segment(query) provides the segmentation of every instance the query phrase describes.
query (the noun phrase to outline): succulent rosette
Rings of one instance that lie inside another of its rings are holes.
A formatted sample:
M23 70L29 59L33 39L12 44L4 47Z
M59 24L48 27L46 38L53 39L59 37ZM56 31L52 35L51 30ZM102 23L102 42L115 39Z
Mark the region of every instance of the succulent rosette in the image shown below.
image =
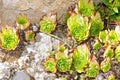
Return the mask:
M0 32L0 45L3 49L8 50L14 50L17 46L18 45L20 40L19 41L19 37L17 33L15 28L7 26L2 26L2 32Z

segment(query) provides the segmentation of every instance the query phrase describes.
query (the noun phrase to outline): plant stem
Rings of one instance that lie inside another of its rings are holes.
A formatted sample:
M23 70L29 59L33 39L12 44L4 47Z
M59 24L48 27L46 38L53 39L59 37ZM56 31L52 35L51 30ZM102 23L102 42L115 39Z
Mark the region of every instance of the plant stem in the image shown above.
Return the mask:
M72 47L68 44L68 43L64 41L60 38L59 37L52 34L49 34L45 33L48 35L59 40L65 44L70 48Z
M114 1L111 8L109 13L108 16L109 17L111 12L112 12L113 9L117 1L118 0L114 0Z

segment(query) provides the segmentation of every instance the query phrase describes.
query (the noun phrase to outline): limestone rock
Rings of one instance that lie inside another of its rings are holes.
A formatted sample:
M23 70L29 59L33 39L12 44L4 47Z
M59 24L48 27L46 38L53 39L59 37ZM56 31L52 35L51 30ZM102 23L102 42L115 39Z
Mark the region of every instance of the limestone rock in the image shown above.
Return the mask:
M0 63L0 80L8 80L10 76L10 67L9 63L5 62L4 63Z
M3 7L7 9L12 9L21 10L25 10L29 9L29 4L27 0L3 0Z
M16 72L15 76L14 74L13 80L30 80L30 79L29 75L24 72L20 71Z

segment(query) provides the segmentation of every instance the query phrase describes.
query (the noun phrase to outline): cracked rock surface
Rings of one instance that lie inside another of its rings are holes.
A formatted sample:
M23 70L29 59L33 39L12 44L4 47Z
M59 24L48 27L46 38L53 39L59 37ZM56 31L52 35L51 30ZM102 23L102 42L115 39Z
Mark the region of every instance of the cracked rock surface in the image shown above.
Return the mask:
M77 3L78 0L0 0L0 18L2 21L1 25L2 23L3 25L6 24L13 26L15 25L13 25L15 22L16 18L18 14L23 14L27 15L31 22L34 23L39 23L39 21L43 15L47 14L48 13L57 13L58 15L58 19L69 9L67 8L76 3Z
M36 42L32 42L28 45L25 48L23 52L19 58L19 59L10 63L6 62L0 62L0 80L33 80L31 79L36 80L54 80L56 78L55 74L45 72L43 63L46 58L52 50L53 49L58 46L59 42L59 40L57 40L43 33L38 33L36 36L37 40Z

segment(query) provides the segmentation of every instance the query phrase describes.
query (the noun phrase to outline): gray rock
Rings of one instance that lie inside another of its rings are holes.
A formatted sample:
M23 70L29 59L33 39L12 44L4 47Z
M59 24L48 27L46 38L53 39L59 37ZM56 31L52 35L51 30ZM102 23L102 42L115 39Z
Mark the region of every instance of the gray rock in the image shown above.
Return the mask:
M53 12L51 13L56 13L58 14L57 18L58 16L58 20L68 9L68 7L69 7L73 4L79 0L2 0L2 2L0 4L0 19L1 17L3 18L2 21L2 25L6 25L7 24L11 26L14 26L15 22L16 14L13 14L17 12L18 13L17 16L20 12L20 14L26 14L30 20L30 21L32 24L37 23L39 24L39 21L42 17L44 15ZM8 20L7 18L8 16ZM11 10L13 11L10 11ZM12 14L14 15L11 15Z
M59 40L57 40L48 35L47 35L43 33L39 33L36 35L36 39L37 41L30 44L31 45L26 46L26 50L24 51L23 52L21 56L18 60L19 69L22 70L26 71L29 75L35 78L35 80L54 80L55 78L55 74L51 73L47 73L44 68L44 64L43 66L44 63L43 63L46 58L47 58L49 54L52 50L54 48L59 44Z
M26 72L19 71L17 72L16 73L13 78L13 80L30 80L30 76L29 78L28 74L24 73Z
M13 25L11 24L15 23L17 16L18 12L13 10L7 10L3 12L1 20L3 25L4 24L6 25L10 24Z
M0 11L2 8L2 0L0 0Z
M14 9L19 10L25 10L29 9L29 4L27 0L3 0L3 7L7 9L13 9L16 10Z
M101 73L98 75L97 76L95 80L104 80L104 75L105 74Z
M34 10L39 10L43 9L44 6L43 1L39 0L28 0L30 4L30 8Z
M10 76L10 66L8 62L3 62L5 63L0 63L0 80L8 80Z
M32 25L33 31L38 31L38 27L34 25Z

